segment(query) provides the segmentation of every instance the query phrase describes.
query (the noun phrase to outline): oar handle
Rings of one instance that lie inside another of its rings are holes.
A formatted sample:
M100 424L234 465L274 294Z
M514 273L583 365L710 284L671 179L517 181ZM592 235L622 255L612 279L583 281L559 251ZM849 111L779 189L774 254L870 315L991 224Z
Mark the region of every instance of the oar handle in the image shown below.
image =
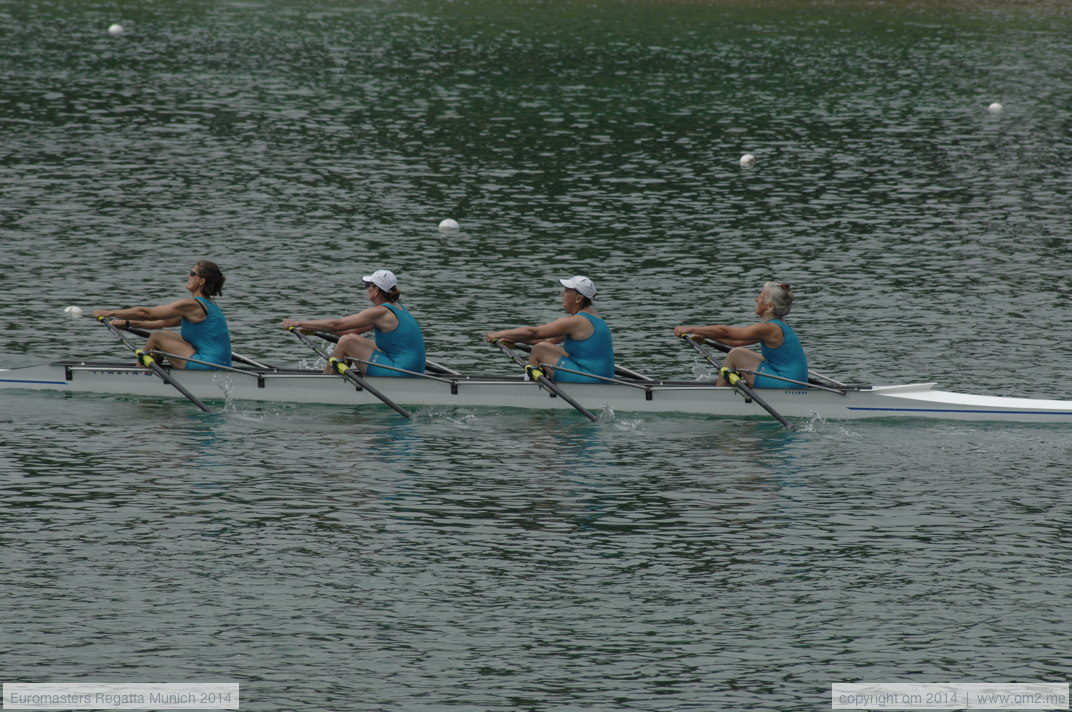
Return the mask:
M681 339L686 342L704 359L717 369L721 369L721 364L719 364L715 358L701 347L699 341L703 341L703 337L688 332L680 335Z
M516 344L502 339L492 339L491 343L495 344L499 349L518 365L524 368L525 364L524 360L519 357L514 351Z
M344 379L365 390L406 418L413 418L412 414L371 385L362 377L354 373L352 368L343 360L332 356L324 351L306 335L300 327L290 326L286 329L293 333L303 342L328 362L330 368Z
M679 337L694 343L708 345L724 353L729 353L733 347L727 345L712 339L691 332L687 332Z

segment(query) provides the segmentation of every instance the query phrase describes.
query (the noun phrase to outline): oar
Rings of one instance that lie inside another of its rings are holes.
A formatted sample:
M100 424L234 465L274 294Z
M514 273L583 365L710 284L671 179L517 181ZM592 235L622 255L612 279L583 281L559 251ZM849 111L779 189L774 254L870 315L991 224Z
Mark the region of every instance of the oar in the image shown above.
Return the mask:
M686 333L681 337L689 343L697 352L717 369L722 377L743 396L747 399L753 400L763 408L773 417L789 430L794 430L793 426L780 414L762 398L748 385L746 380L735 371L722 366L694 340L693 335Z
M492 341L509 357L522 367L532 380L549 392L561 398L590 420L597 423L599 419L583 406L566 393L556 384L550 381L539 367L527 363L513 351L514 350L500 339Z
M161 378L166 383L172 386L204 412L212 412L206 405L170 376L153 358L149 353L133 344L105 317L96 317L102 323L121 341L134 352L139 362Z
M251 358L232 351L232 360L249 365L262 370L277 370L275 367L269 366L259 362ZM147 330L129 326L121 327L121 329L142 337L148 337L151 332Z
M845 388L846 384L840 382L830 377L826 376L809 368L808 373L813 385L823 386L823 381L836 387ZM710 340L695 334L691 336L693 340L710 345L724 353L728 353L734 348L714 340Z
M623 378L629 378L644 381L653 381L654 379L622 366L616 364L614 368L615 374ZM520 343L514 343L512 346L528 353L531 353L532 345Z
M426 370L439 375L449 375L458 376L463 375L454 370L430 360L426 359ZM339 335L329 332L319 331L312 332L321 339L334 343L338 343L340 339Z
M362 377L356 374L352 368L342 360L329 355L326 351L321 350L319 346L303 333L299 327L291 326L287 328L307 345L327 361L330 368L344 379L367 391L406 418L412 418L411 414L371 385Z

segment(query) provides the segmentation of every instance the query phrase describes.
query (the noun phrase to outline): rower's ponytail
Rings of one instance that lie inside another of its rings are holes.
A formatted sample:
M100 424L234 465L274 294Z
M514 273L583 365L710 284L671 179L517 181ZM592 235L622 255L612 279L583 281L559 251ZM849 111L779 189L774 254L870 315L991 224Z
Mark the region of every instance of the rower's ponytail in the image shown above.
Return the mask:
M771 310L774 318L781 318L787 315L791 310L793 300L793 296L790 285L784 282L766 282L764 286L768 301L771 305Z
M221 296L223 293L223 286L225 279L220 269L216 263L209 261L200 261L197 265L196 271L205 281L203 292L207 297Z

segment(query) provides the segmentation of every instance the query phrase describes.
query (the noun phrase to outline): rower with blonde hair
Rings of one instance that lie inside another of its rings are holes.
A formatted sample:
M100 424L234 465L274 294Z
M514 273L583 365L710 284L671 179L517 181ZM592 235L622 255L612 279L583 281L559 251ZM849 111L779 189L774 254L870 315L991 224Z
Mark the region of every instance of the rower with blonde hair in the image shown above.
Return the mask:
M793 296L789 283L766 282L761 291L755 298L755 313L762 318L761 322L746 326L711 325L707 326L679 326L674 329L676 337L691 334L732 346L722 366L731 370L740 370L750 386L757 388L785 388L794 385L784 380L763 375L768 374L805 383L808 379L808 366L806 354L795 332L784 319L792 308ZM746 347L759 343L760 353ZM721 374L716 385L728 385Z

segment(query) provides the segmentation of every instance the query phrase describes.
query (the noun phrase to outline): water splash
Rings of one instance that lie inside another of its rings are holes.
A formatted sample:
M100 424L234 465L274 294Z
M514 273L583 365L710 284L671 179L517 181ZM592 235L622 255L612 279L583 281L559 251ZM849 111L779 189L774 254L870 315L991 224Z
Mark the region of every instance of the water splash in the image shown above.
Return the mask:
M643 429L644 425L644 420L637 418L623 419L619 418L612 407L606 404L601 404L599 413L597 423L601 425L609 425L613 430L622 431L634 431Z
M708 365L699 362L690 367L696 381L713 382L718 379L716 375Z
M831 434L849 437L858 437L860 433L847 428L844 422L837 421L833 422L829 421L813 410L808 420L795 425L796 432L803 433L818 433Z
M413 422L429 424L448 424L466 428L475 428L480 424L480 420L476 413L465 411L460 411L454 408L441 409L433 408L427 408L412 412Z
M226 410L232 403L232 396L235 382L235 378L229 373L221 371L217 371L213 376L212 381L220 390L223 393L225 402L224 407Z
M630 432L644 430L646 429L646 424L644 420L639 418L634 418L630 419L616 419L612 424L613 428L618 431L625 432Z

